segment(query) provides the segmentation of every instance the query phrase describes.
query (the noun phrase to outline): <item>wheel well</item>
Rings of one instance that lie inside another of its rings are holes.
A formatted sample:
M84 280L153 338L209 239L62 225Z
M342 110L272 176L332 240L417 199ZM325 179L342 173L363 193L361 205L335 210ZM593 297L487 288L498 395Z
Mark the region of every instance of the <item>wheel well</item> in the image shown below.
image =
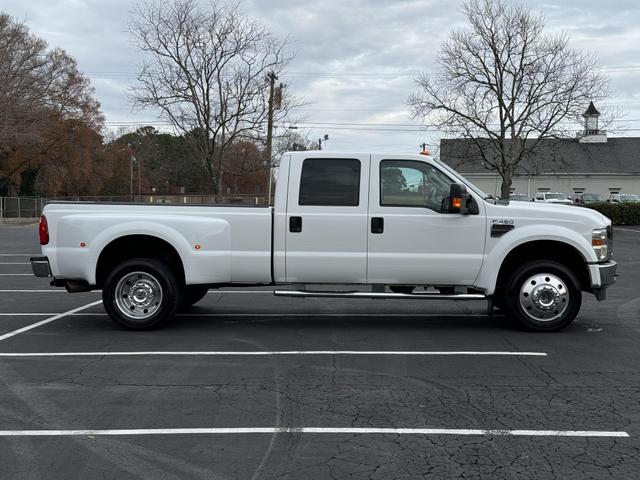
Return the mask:
M176 274L180 282L184 283L185 277L184 268L180 257L174 247L167 242L159 238L147 235L129 235L114 240L105 247L101 253L98 259L96 271L96 284L101 287L111 268L129 259L136 258L154 258L162 261L170 267Z
M534 260L546 260L558 262L571 270L576 276L583 291L591 291L591 281L586 261L580 252L570 245L556 241L547 240L530 242L520 245L512 250L505 258L501 266L498 276L496 287L496 292L504 286L512 272L521 265L526 262Z

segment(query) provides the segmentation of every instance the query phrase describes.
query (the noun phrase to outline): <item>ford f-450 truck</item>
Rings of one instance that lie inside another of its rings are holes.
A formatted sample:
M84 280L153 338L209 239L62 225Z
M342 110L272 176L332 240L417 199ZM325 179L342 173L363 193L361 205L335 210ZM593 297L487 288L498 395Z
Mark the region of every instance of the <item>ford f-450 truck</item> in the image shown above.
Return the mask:
M74 292L102 289L103 306L114 321L128 329L146 329L159 326L178 311L199 301L210 288L281 285L274 293L283 296L417 299L488 300L490 308L496 307L529 330L552 331L566 327L579 313L583 291L604 300L606 288L615 281L616 262L611 261L613 234L610 220L594 210L560 205L495 201L440 161L421 155L318 152L290 152L281 157L273 206L185 205L51 202L45 206L39 228L42 255L31 259L34 275L52 277L52 284Z

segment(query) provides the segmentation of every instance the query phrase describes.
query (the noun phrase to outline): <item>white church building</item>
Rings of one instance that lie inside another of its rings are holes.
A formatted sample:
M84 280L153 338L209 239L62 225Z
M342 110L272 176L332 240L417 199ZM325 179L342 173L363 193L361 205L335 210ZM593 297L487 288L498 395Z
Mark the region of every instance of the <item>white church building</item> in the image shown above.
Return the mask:
M514 175L512 186L512 193L525 194L532 198L537 192L561 192L571 196L581 193L598 193L606 198L612 193L633 193L640 194L640 138L624 137L608 138L606 130L599 130L599 113L595 106L591 103L583 116L585 120L584 131L579 133L576 138L546 139L542 140L533 159L524 159ZM500 196L501 176L487 168L478 151L475 141L470 139L442 139L440 146L440 159L451 166L484 191L496 196Z

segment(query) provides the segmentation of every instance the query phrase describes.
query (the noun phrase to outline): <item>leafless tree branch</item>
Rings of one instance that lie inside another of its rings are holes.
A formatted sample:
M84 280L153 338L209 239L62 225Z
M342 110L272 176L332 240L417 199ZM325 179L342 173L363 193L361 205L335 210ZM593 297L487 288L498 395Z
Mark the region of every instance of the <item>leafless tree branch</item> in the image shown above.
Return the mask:
M210 178L216 192L220 191L225 173L238 170L228 165L234 155L225 157L224 152L234 143L243 140L261 141L265 134L268 111L269 85L266 78L268 73L280 74L293 58L288 52L288 39L278 40L261 24L245 15L237 5L229 7L211 3L203 9L196 0L176 0L169 3L158 0L144 0L136 5L129 29L137 45L146 56L146 62L142 67L138 76L138 86L133 89L132 96L135 106L159 110L161 117L169 120L178 132L192 139L195 152ZM287 113L285 109L278 113L280 118Z
M565 137L567 133L566 123L577 119L591 101L602 100L607 94L607 79L598 67L595 57L572 49L566 35L549 35L544 33L545 22L543 17L522 7L510 5L503 0L468 0L462 9L468 21L466 27L453 31L442 46L437 62L440 71L438 76L420 75L416 80L418 90L409 96L409 103L415 117L423 118L426 125L433 126L460 137L471 139L486 167L499 173L503 179L501 193L504 198L508 197L513 175L526 158L529 168L536 163L536 155L544 139Z

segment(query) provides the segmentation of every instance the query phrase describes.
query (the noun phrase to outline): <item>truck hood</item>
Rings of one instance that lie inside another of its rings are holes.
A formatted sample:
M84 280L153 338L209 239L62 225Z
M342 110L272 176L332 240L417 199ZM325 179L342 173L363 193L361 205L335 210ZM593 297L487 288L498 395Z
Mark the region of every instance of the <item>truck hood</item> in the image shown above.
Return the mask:
M502 216L508 218L525 220L529 222L537 220L547 223L560 225L573 224L581 224L592 229L605 227L611 224L611 220L595 210L589 208L552 203L536 202L509 202L505 203L487 204L487 213L489 217Z

